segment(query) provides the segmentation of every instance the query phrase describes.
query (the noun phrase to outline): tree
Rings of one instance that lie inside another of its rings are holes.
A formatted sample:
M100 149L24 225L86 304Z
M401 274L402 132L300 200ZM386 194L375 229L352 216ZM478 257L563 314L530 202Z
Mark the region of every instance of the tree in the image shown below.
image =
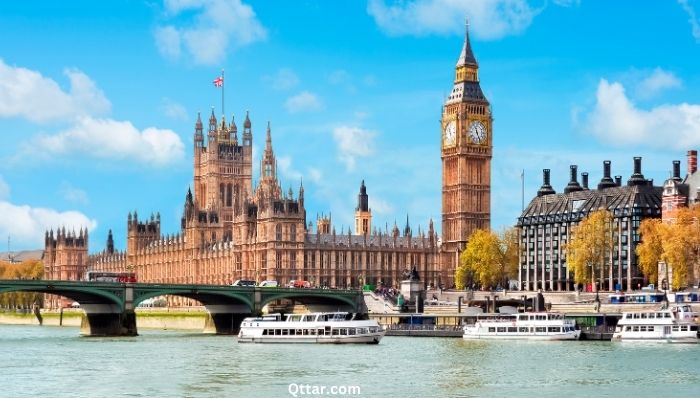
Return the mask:
M691 276L697 273L698 262L700 258L700 206L696 205L690 208L682 208L676 211L674 221L670 223L663 223L659 220L644 220L640 226L642 242L637 248L636 252L638 256L641 272L651 283L658 282L658 262L662 261L666 263L667 270L672 270L670 285L673 289L677 290L688 286Z
M636 252L640 270L650 283L657 283L658 269L658 263L662 260L663 252L663 243L662 239L665 234L666 225L662 223L660 219L644 219L640 225L640 231L641 241L636 248Z
M0 263L0 279L40 279L43 275L43 265L41 261L35 260L27 260L18 264L8 263ZM41 293L18 292L8 293L0 294L0 307L11 308L29 308L35 303L41 303L43 296Z
M591 282L593 288L597 289L596 282L596 274L598 270L600 279L604 280L604 264L609 263L615 240L614 237L613 218L611 213L604 208L591 213L571 229L571 238L566 247L567 262L569 271L573 272L575 283L582 283Z
M518 257L518 247L519 237L517 229L513 228L501 232L500 236L490 231L484 230L476 230L468 239L468 244L460 256L460 263L455 273L455 280L457 288L461 289L466 286L477 285L491 287L501 284L507 287L508 279L517 275Z

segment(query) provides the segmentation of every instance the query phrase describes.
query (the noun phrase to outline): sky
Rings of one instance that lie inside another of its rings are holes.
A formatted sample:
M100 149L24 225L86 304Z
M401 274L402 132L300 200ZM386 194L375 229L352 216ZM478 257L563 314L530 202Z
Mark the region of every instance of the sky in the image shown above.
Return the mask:
M338 233L352 225L360 182L365 179L374 225L382 229L405 224L407 215L414 230L426 228L431 217L440 229L441 201L440 120L442 104L450 91L468 17L473 50L479 63L481 86L491 104L494 118L492 176L492 228L499 230L514 224L522 209L521 172L524 176L524 199L527 204L541 184L542 168L552 169L552 184L559 193L568 182L571 163L590 173L591 186L601 178L603 160L612 160L612 174L630 177L634 156L643 156L643 174L659 184L669 175L673 159L681 160L684 174L686 150L700 147L700 1L505 0L307 1L191 0L76 2L34 1L0 2L0 248L11 238L11 250L42 248L46 228L89 229L91 252L103 251L108 230L113 229L116 247L125 248L127 213L136 209L141 217L160 211L163 233L177 233L187 188L191 185L193 133L197 112L221 114L221 90L211 83L225 70L225 109L227 121L233 114L240 127L247 110L253 123L254 181L269 120L283 191L292 186L295 195L303 178L308 220L314 222L317 214L331 214Z

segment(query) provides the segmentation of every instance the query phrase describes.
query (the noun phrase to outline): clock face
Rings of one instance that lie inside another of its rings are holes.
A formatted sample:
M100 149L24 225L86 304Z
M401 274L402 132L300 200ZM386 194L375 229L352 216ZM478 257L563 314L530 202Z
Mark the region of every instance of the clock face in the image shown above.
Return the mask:
M469 134L472 142L479 144L485 140L486 136L486 129L484 125L479 121L475 121L470 124L469 130Z
M451 146L455 145L456 141L456 122L453 120L448 123L445 128L444 135L444 145L447 146Z

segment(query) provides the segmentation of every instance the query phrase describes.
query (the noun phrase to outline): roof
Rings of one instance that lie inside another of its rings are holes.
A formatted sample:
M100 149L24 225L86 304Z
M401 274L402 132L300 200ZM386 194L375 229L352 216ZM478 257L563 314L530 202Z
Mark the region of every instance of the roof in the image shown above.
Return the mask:
M4 252L0 253L0 261L9 262L20 262L30 260L39 260L43 259L44 249L38 249L36 250L29 250L13 252L8 253Z
M446 104L461 102L467 100L488 102L481 89L479 82L473 81L462 81L454 84L452 91L447 99Z
M661 201L663 188L649 185L635 185L608 188L600 190L588 190L557 194L545 195L533 198L518 220L518 226L556 222L578 221L591 212L604 208L612 212L614 217L622 217L634 214L649 217L661 217Z

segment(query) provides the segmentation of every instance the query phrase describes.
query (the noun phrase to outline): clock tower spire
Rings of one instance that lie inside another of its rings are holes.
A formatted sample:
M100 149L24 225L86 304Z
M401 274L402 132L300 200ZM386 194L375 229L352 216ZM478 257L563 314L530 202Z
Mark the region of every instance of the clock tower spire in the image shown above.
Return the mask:
M472 50L469 34L469 25L467 21L463 46L455 67L455 77L453 88L444 105L441 121L442 197L442 243L441 250L442 282L450 287L454 282L454 273L459 261L459 255L464 248L470 236L476 229L490 229L490 195L492 144L492 118L490 104L481 90L478 72L479 66Z

